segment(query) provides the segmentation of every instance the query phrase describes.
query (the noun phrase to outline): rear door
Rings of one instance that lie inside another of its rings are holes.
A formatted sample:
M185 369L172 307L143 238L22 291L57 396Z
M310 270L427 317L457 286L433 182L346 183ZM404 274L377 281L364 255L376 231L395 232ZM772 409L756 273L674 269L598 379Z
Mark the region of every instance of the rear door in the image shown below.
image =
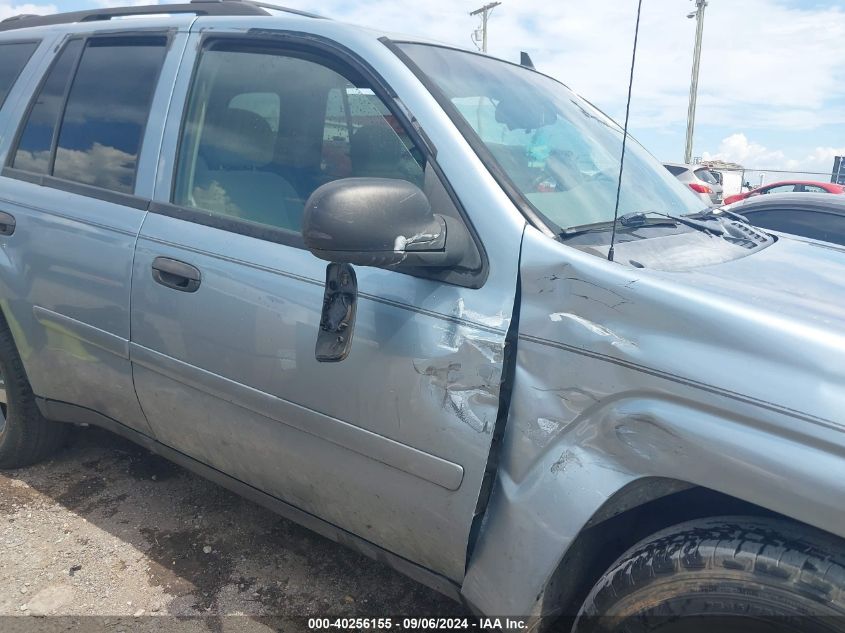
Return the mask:
M354 342L349 357L341 363L317 363L315 353L326 266L304 249L299 229L305 200L318 185L350 175L408 179L423 188L437 211L461 217L457 198L394 101L345 49L328 40L291 33L255 35L216 33L194 36L198 59L185 58L168 124L162 165L175 167L160 171L155 203L143 226L134 261L131 351L138 395L159 440L217 469L412 561L455 579L463 576L468 540L496 421L505 336L513 306L520 232L504 235L497 274L510 278L504 287L484 281L490 275L479 239L474 259L465 269L436 279L370 268L358 268L360 296ZM489 213L485 192L476 186L475 213Z
M134 391L128 354L130 278L135 241L148 205L163 118L150 113L166 111L168 90L157 91L159 78L170 79L177 68L180 37L173 28L150 28L148 23L142 32L100 33L101 26L81 25L79 31L51 43L51 56L44 58L38 76L31 75L30 98L17 100L14 122L0 148L5 167L0 178L0 227L13 218L15 231L0 235L3 314L12 330L35 393L43 398L95 410L143 432L150 432Z

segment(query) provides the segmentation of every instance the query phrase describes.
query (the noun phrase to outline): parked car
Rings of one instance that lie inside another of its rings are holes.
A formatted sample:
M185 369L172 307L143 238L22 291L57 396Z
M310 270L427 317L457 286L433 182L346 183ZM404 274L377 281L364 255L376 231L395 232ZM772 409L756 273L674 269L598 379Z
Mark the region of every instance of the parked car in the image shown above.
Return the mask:
M775 194L743 200L730 206L729 210L743 215L756 226L775 231L845 246L845 196L834 196L816 193L802 193L798 194Z
M483 614L516 616L528 631L552 625L558 615L579 615L575 630L626 630L650 615L766 615L792 623L829 615L829 629L841 630L845 611L845 417L845 254L789 238L775 239L737 217L710 212L638 144L629 142L619 199L620 127L553 78L492 57L288 12L272 15L254 3L225 1L155 7L135 7L6 20L0 30L6 98L0 113L0 367L3 381L0 468L14 468L43 459L61 446L69 423L88 423L114 431L327 536L385 562Z
M702 201L709 205L718 205L722 203L723 188L719 179L706 167L698 165L692 165L669 163L663 163L666 169L699 196Z
M807 181L782 181L768 184L745 192L728 196L724 200L724 204L731 204L740 200L760 195L764 195L780 193L814 193L845 194L845 186L831 183Z

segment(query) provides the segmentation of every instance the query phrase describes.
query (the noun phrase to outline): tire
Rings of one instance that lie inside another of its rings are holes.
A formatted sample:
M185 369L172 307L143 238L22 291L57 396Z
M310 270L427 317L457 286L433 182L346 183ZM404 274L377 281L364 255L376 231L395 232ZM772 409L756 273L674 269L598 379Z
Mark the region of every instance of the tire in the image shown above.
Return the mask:
M0 469L18 468L36 463L54 453L63 443L67 430L67 425L45 419L38 408L30 385L10 331L4 319L0 315L0 375L5 387L5 398L0 389L0 411L3 415L0 419Z
M813 529L777 519L742 517L721 517L684 523L662 531L640 542L620 557L593 588L580 611L572 631L642 632L715 631L719 633L774 631L839 633L845 630L845 548L839 539Z

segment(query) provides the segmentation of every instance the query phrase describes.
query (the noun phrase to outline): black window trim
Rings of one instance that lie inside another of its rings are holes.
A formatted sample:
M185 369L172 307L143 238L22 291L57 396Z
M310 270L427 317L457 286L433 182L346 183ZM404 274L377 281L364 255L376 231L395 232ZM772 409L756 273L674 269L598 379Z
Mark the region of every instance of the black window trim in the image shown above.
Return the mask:
M76 58L69 73L57 119L54 126L50 149L50 156L48 164L47 175L53 177L59 140L65 117L69 97L76 80L78 71L83 57L88 46L89 38L86 37L82 38L69 38L65 45L65 47L77 39L81 39L82 43ZM137 175L137 170L133 177L133 189L135 179ZM34 103L37 103L38 93L34 97ZM16 144L15 151L15 155L19 149ZM29 117L27 117L27 125L29 121ZM61 54L60 52L57 59Z
M68 35L58 44L53 58L40 80L20 121L0 176L6 177L137 209L148 209L151 200L134 195L134 191L137 185L137 176L144 148L144 141L149 121L149 112L143 124L137 159L133 176L133 193L120 192L90 184L59 178L52 175L54 167L58 141L65 115L68 99L75 80L78 69L89 41L93 39L125 39L149 37L164 37L165 56L155 78L152 99L160 87L161 73L166 62L176 31L170 27L162 29L142 29L127 31L107 31ZM69 44L79 39L83 42L69 75L51 140L51 150L48 174L42 174L13 167L13 162L17 153L21 139L40 94L52 71Z
M447 271L416 271L412 275L474 289L482 288L489 274L489 260L482 241L451 184L437 161L437 149L422 127L390 86L367 61L346 47L330 39L307 32L261 28L249 30L245 33L202 33L192 71L188 92L181 106L182 110L167 202L152 201L149 207L150 212L268 241L307 250L300 233L185 206L174 204L176 182L191 94L194 88L200 62L205 51L216 42L225 41L260 50L261 46L281 54L299 53L333 70L352 71L365 81L399 123L425 161L423 168L431 167L434 175L440 182L471 236L479 254L481 265L478 271L452 275Z
M30 54L13 79L5 96L0 102L0 108L1 110L24 71L31 61L43 41L42 39L36 39L31 38L27 39L6 39L0 40L0 47L8 45L17 45L34 44L35 46Z

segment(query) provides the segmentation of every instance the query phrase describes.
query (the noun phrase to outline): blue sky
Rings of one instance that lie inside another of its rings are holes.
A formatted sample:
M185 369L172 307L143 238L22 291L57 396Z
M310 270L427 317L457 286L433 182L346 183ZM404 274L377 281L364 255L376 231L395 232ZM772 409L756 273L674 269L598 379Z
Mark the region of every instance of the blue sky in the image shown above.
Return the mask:
M740 162L750 168L829 172L834 154L845 154L845 5L839 0L711 0L706 11L704 41L694 155ZM540 70L557 77L620 121L623 115L637 0L503 0L490 19L490 53L516 61L520 50L528 50ZM693 8L692 0L644 0L639 52L631 114L631 132L658 157L669 162L682 160L695 22L685 17ZM414 33L467 48L478 21L467 14L484 0L316 0L276 0L280 4L313 11L335 18L398 32ZM50 12L128 3L117 0L58 0L24 3L13 0L0 0L0 17L19 12Z

